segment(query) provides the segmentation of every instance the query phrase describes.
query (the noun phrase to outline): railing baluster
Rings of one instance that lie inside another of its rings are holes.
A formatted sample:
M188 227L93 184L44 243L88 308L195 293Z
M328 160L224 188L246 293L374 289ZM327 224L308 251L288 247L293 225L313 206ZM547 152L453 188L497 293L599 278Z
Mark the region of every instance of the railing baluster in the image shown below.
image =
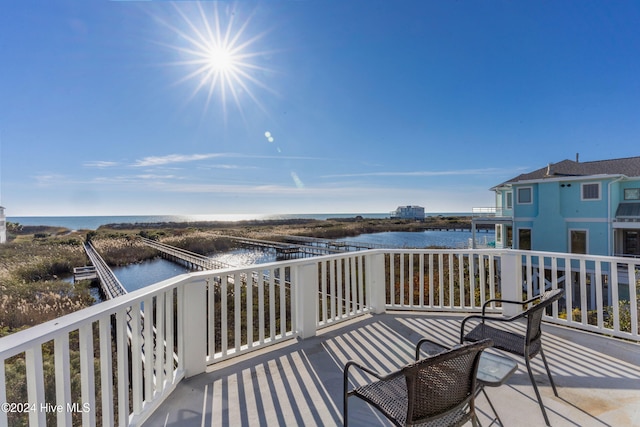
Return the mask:
M80 368L81 376L81 389L82 421L84 426L95 426L96 422L95 414L96 415L94 362L93 331L93 323L85 323L79 329ZM85 409L84 405L88 406Z
M54 342L54 347L56 394L56 404L65 409L67 402L71 402L71 384L70 363L69 340L69 335L65 332L56 338ZM64 410L57 413L57 425L63 426L72 424L72 416L71 411ZM1 402L7 401L0 398ZM5 425L0 421L0 425ZM1 366L4 367L4 362ZM2 380L0 384L4 383Z
M153 376L153 356L154 352L153 333L153 327L152 323L153 319L153 299L150 297L144 299L144 319L143 328L144 350L144 365L142 370L144 378L144 402L151 401L154 393Z
M631 330L631 334L636 337L638 337L639 330L638 329L638 307L637 303L638 299L637 291L638 287L638 280L636 276L636 271L635 266L631 263L627 264L629 283L629 294Z
M466 305L466 301L465 282L466 284L465 276L465 272L464 263L465 257L463 253L459 253L457 257L458 261L458 269L459 277L458 284L460 296L460 308L464 308ZM470 292L472 289L470 287Z
M208 319L207 338L209 359L212 361L216 353L215 343L216 339L216 324L215 293L216 282L214 277L206 279L207 285L207 303Z
M286 288L287 284L286 275L286 268L283 268L282 271L280 287L280 314L281 338L285 338L287 330L286 324L287 322L286 309L287 309L286 304Z
M246 291L246 320L247 348L250 349L253 347L253 340L254 342L253 333L253 295L254 279L254 275L250 273L247 273L246 278L246 283L245 287Z
M143 361L142 354L144 342L141 335L141 325L140 304L134 304L131 308L130 312L131 318L130 324L131 330L131 335L132 373L132 388L133 414L136 415L140 414L143 404Z
M270 331L270 340L272 343L275 339L276 333L276 324L275 301L276 297L275 292L275 274L277 270L280 275L280 269L274 268L270 277L269 282L269 299Z
M5 360L4 359L0 359L0 404L8 402L7 398L6 389ZM0 426L8 426L8 411L4 411L0 410ZM64 425L66 424L60 424L60 416L58 420L58 425ZM66 425L70 425L70 421L69 421Z
M337 316L333 319L335 320L343 318L344 285L344 278L343 274L342 263L343 259L337 259L336 262L336 283L337 289L336 293L337 305Z
M265 323L264 319L265 315L265 294L264 290L266 283L265 276L259 273L258 278L258 321L259 335L258 333L259 344L262 345L265 343ZM269 271L268 275L270 278L273 274L273 271Z
M155 384L155 392L154 397L162 393L164 389L164 360L166 342L165 329L165 310L164 293L159 293L156 298L155 312L156 316L155 329L155 344L154 348L155 362L154 374Z
M175 338L174 323L175 319L174 302L174 289L171 289L165 293L165 303L166 323L165 321L166 335L165 362L165 376L170 384L174 382L174 358L175 350L174 352ZM215 323L210 323L213 328ZM212 358L215 353L211 353Z
M102 426L109 427L114 425L113 415L114 411L113 398L113 385L111 331L111 316L100 318L99 325L100 367L101 388L102 422Z
M595 281L596 279L595 288L596 307L597 317L597 327L603 329L604 325L603 313L604 309L602 289L603 285L602 280L602 275L601 262L596 260L595 265ZM592 283L592 289L595 284Z
M128 349L127 334L128 330L127 323L127 314L126 310L121 310L116 313L116 341L117 361L118 383L118 420L119 426L124 427L128 425L129 413L129 388Z
M579 271L580 303L580 309L581 317L580 321L583 325L587 324L587 314L588 309L587 300L586 277L586 264L584 259L579 259Z
M220 327L221 339L221 355L225 357L228 353L228 330L229 332L228 323L228 285L229 275L225 274L221 276L221 323Z
M46 426L46 412L40 410L40 404L45 402L45 393L44 382L43 363L42 348L40 343L26 350L25 355L26 374L27 386L28 403L35 406L29 413L29 426ZM0 402L5 403L6 401Z

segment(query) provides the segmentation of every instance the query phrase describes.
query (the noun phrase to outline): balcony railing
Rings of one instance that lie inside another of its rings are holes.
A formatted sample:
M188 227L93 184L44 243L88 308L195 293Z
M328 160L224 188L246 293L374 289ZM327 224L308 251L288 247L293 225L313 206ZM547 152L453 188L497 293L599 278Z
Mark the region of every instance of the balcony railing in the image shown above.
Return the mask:
M13 404L14 411L0 411L0 425L20 422L38 426L57 421L57 425L96 425L139 425L157 408L183 378L202 373L209 365L289 339L312 337L320 329L368 312L379 313L389 310L408 310L474 312L480 310L484 301L496 297L521 300L552 288L564 287L567 295L547 313L546 321L640 342L638 327L638 288L640 261L633 259L508 250L399 250L375 250L259 265L243 268L200 272L179 276L55 320L0 339L0 401ZM492 304L490 310L507 314L515 308Z
M511 212L511 209L507 209L494 207L473 207L472 210L472 217L500 217L507 216L507 212Z

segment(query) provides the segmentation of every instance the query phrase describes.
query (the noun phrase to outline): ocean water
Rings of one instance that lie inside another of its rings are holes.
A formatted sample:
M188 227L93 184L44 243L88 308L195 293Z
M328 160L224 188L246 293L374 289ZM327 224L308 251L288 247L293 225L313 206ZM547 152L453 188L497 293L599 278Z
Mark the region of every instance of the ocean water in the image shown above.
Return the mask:
M129 223L133 224L138 223L185 222L218 221L232 221L282 219L314 219L323 220L333 218L352 218L359 215L365 218L381 219L390 217L389 213L321 213L317 214L283 214L279 215L269 214L230 214L208 215L144 215L122 216L23 216L7 217L8 222L31 226L50 226L63 227L72 230L95 230L105 224ZM470 213L427 213L426 216L470 216Z

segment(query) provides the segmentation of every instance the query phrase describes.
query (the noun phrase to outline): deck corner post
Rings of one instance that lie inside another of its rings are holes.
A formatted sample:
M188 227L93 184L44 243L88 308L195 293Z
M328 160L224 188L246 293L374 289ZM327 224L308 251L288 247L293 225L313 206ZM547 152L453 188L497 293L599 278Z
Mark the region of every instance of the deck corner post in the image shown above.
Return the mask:
M376 314L381 314L386 312L386 291L385 268L385 254L382 252L377 252L366 256L366 289L369 300L368 302L372 312Z
M293 300L295 305L295 326L297 334L300 338L304 339L312 337L316 335L317 327L317 314L318 306L317 302L319 285L318 282L318 266L316 262L311 262L297 266L295 272L295 280L294 284L295 296Z
M501 254L501 299L513 301L523 301L522 262L522 256L519 252L512 250L507 250ZM522 310L522 306L513 304L504 304L502 310L504 316L513 316L519 314Z
M186 378L205 372L207 351L206 306L207 297L206 292L206 283L204 279L197 280L183 285L183 297L179 305L180 310L179 317L180 321L176 332L180 338L181 347L179 355Z

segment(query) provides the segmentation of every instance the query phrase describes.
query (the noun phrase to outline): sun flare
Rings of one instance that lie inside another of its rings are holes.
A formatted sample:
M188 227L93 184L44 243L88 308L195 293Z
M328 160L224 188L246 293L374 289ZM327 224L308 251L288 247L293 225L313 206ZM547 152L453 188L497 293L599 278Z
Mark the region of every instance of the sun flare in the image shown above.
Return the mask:
M255 49L265 33L249 37L250 17L238 24L235 19L236 13L227 9L224 15L219 12L217 1L206 11L201 2L197 2L195 13L190 13L174 3L174 7L181 20L178 26L167 21L161 21L178 38L167 46L179 54L180 59L170 64L185 68L186 75L175 83L180 84L190 82L194 87L188 100L193 100L198 94L206 94L205 113L212 102L219 102L226 118L228 102L232 99L239 112L243 112L242 103L244 98L248 98L264 110L262 105L255 92L258 88L274 93L260 78L272 70L258 62L270 52Z

